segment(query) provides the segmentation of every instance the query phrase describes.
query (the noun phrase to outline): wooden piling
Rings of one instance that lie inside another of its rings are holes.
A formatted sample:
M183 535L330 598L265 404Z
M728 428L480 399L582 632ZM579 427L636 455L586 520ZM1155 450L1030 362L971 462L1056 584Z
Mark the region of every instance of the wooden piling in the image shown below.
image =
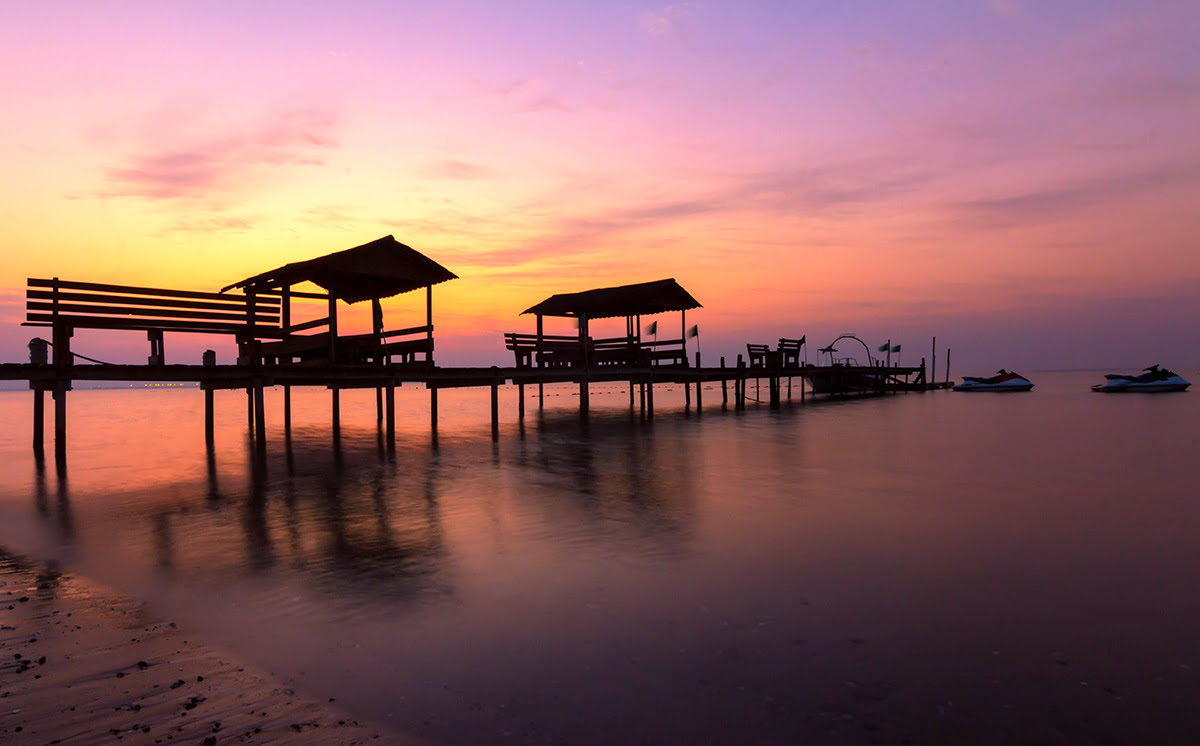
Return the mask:
M214 421L215 417L214 408L214 391L210 388L206 388L204 392L205 398L205 443L210 446L215 442L215 425Z
M382 387L375 387L376 400L377 420L377 425L382 425L384 421L384 413L383 392Z
M68 384L60 380L56 385L53 397L55 405L55 451L57 459L65 459L66 451L66 420L67 416L66 403Z
M436 436L438 424L438 389L434 386L429 386L430 396L430 422L432 431Z
M493 442L499 439L498 393L499 381L499 372L497 367L493 365L492 370L491 393L491 430Z
M33 434L32 441L33 449L36 455L41 456L44 452L44 389L38 388L34 390L33 425Z
M651 374L651 378L646 382L646 416L652 420L654 412L653 385L653 374Z
M252 385L246 388L247 404L247 438L254 438L254 394Z
M255 403L254 402L255 416L255 437L256 447L260 460L265 454L266 444L265 421L264 387L262 381L260 380L255 383L254 389Z
M395 386L393 381L389 381L386 387L386 397L385 408L386 418L386 443L388 451L390 452L395 450L395 426L396 422L395 413Z
M697 414L701 414L702 404L702 379L698 377L696 381L696 410ZM699 350L695 354L695 363L698 374L701 367L701 354Z
M517 385L518 391L518 419L523 421L525 414L525 385L522 383Z
M584 380L581 381L579 385L580 409L580 416L587 416L589 412L589 383L585 374Z
M336 386L331 386L331 417L332 423L335 433L340 431L340 389Z
M951 349L947 348L946 356L945 375L945 383L948 385L950 382L950 357Z
M722 403L722 408L726 407L728 403L728 398L727 381L725 371L726 366L725 357L721 355L720 359L721 377Z
M290 440L291 436L292 403L291 402L291 386L286 384L283 386L284 400L284 426L285 440Z

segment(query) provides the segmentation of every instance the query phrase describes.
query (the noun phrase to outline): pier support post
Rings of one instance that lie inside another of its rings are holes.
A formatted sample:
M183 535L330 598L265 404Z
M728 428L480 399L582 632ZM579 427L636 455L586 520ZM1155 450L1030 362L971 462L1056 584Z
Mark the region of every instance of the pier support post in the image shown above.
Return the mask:
M653 383L653 377L645 384L646 390L646 413L648 418L652 419L654 414Z
M384 413L383 392L382 387L375 387L376 400L377 420L377 425L382 425L384 421Z
M586 417L589 413L589 384L586 372L584 378L579 385L580 407L580 415Z
M522 383L518 385L518 419L523 421L525 414L525 385Z
M635 409L635 384L631 377L629 388L629 397L630 409L632 413Z
M781 379L779 373L772 371L768 378L770 405L771 409L779 409L781 405Z
M265 458L266 445L265 418L264 387L262 381L260 380L255 383L254 391L255 399L254 407L255 413L255 438L257 454L260 460Z
M437 432L438 422L438 388L430 386L430 418L431 430L435 436Z
M544 384L539 382L538 385L538 408L540 412L543 409L544 401Z
M805 402L805 380L803 376L800 377L800 399L802 404L806 403Z
M66 402L68 386L66 382L58 381L53 395L55 404L55 454L57 459L65 459L66 451Z
M745 407L746 385L746 374L745 361L740 353L737 358L737 370L735 382L735 393L736 399L735 406L735 410L743 410Z
M291 398L291 385L285 384L283 388L284 398L284 424L285 440L291 441L291 417L292 413Z
M215 417L214 408L214 391L210 388L206 388L204 392L205 398L205 441L208 446L213 446L215 439L215 426L214 421Z
M695 365L698 377L696 381L696 410L697 414L701 414L702 404L702 387L703 381L699 373L701 366L701 354L699 350L695 354Z
M389 452L395 451L395 386L393 381L389 380L386 389L386 445Z
M498 441L499 435L498 400L499 372L497 366L492 366L491 397L491 425L492 441Z
M787 377L787 400L790 402L792 399L792 378L789 374Z
M727 406L728 402L728 396L727 381L725 371L726 366L725 357L721 355L720 359L721 377L722 405L723 408Z
M247 404L247 437L252 439L254 436L254 393L252 385L246 388Z
M331 386L331 422L335 433L339 433L340 429L340 389L336 386Z
M33 415L33 431L32 444L35 455L40 458L44 453L44 389L38 388L34 390Z

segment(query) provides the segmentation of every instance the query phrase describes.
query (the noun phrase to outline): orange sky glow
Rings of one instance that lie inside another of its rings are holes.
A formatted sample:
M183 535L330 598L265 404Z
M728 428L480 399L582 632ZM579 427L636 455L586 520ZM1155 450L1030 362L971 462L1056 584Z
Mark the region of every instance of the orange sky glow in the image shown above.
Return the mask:
M905 355L928 355L931 335L954 349L956 373L982 373L998 368L1200 366L1200 44L1200 6L1192 2L953 1L909 3L364 3L11 3L0 10L1 183L0 361L20 362L34 330L22 327L25 278L41 277L212 290L272 267L394 235L462 277L434 289L440 364L509 364L500 332L533 328L518 312L552 293L674 277L705 306L695 312L705 356L744 352L744 344L803 334L822 345L843 331L905 344ZM137 334L81 334L75 348L86 355L135 360L147 354ZM419 323L423 300L414 294L384 301L390 326ZM199 350L225 341L167 341L168 362L198 362ZM350 327L365 325L369 308L349 308Z

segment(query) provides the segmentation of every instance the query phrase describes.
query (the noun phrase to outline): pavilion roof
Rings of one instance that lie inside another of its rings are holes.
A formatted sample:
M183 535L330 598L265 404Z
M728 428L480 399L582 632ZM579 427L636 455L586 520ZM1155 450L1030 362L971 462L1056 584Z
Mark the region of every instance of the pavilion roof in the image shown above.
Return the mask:
M664 312L686 310L701 307L700 303L672 278L658 281L595 289L573 293L556 294L523 312L527 314L562 317L585 317L589 319L656 314Z
M245 279L223 288L222 292L235 288L247 290L279 289L307 281L324 288L335 298L351 303L369 299L384 298L454 279L456 275L426 256L388 235L366 244L313 259L291 263Z

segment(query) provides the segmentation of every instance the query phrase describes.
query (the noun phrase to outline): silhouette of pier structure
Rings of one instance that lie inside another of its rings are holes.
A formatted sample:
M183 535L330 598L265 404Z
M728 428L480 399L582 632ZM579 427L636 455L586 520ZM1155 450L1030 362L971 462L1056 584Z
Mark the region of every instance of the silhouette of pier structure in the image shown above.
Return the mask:
M49 328L51 340L33 339L28 363L0 365L0 380L27 380L34 394L33 448L39 456L44 450L45 393L53 395L56 456L66 454L67 395L75 381L195 383L205 392L205 437L210 446L214 436L214 389L244 389L247 394L247 422L260 454L266 449L264 388L282 385L285 433L291 430L291 387L316 386L331 390L331 412L335 433L339 425L341 389L375 388L377 419L390 450L395 446L395 387L406 383L424 385L430 393L430 426L436 435L440 388L490 387L492 437L499 436L498 389L512 383L518 390L518 418L525 417L526 387L536 385L538 407L543 407L546 383L578 384L580 413L587 416L591 384L621 382L629 386L629 407L653 418L655 385L683 385L686 408L701 411L704 384L720 384L722 408L743 409L750 399L746 385L753 380L758 393L764 380L771 408L792 399L793 380L799 380L799 398L803 403L816 390L828 396L872 395L930 389L924 365L904 367L831 361L831 365L810 365L800 356L806 339L779 339L777 346L748 344L747 357L704 367L699 350L689 360L687 312L702 305L673 279L553 295L523 312L536 318L534 333L505 332L504 346L513 353L513 366L441 367L434 360L433 286L458 278L453 272L388 235L371 243L310 260L292 263L236 282L216 292L153 288L52 279L28 279L26 326ZM75 331L95 329L145 332L151 350L145 365L105 364L71 351ZM206 352L200 364L167 364L164 347L166 333L232 335L239 351L235 364L217 365L214 352ZM420 290L425 291L425 320L421 325L387 330L380 300ZM373 327L369 333L339 334L338 303L371 302ZM589 333L592 321L624 318L625 335L597 339ZM294 316L296 299L325 305L325 316L299 321ZM577 334L545 334L545 318L573 318ZM659 315L679 313L679 334L657 335ZM656 317L651 332L642 329L645 317ZM324 292L297 291L296 286L310 284Z

